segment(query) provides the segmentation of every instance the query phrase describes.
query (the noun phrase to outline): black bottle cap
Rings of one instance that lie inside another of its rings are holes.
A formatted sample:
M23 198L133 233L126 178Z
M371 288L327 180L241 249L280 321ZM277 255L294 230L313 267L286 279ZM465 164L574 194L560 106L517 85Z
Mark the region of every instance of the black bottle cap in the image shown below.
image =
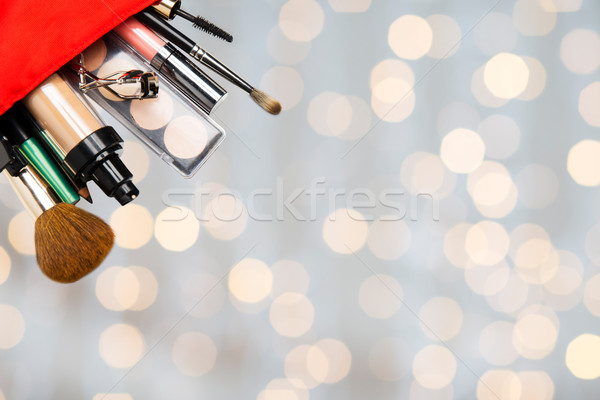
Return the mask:
M5 145L3 140L0 140L0 172L1 172L11 163L12 159Z
M134 200L139 195L139 191L132 182L132 175L115 152L102 161L96 168L90 171L91 178L103 191L107 195L116 199L122 206Z
M11 144L19 146L26 141L34 136L40 129L30 113L20 102L17 102L7 111L0 118L3 133L9 140Z
M82 183L92 180L98 185L107 196L114 197L123 206L139 196L139 191L133 183L131 173L119 157L119 153L122 149L120 144L122 140L113 128L109 126L105 126L89 135L70 151L65 158L65 163L73 170L76 180Z

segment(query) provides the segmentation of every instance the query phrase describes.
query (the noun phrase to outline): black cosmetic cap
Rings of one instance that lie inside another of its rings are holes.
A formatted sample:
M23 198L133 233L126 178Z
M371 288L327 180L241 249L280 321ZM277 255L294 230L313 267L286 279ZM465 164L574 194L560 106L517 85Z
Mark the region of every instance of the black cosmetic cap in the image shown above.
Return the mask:
M5 146L3 141L0 140L0 172L4 170L12 160L11 156L9 155L8 151Z
M139 191L133 183L131 173L119 157L119 153L122 149L120 144L122 140L113 128L109 126L105 126L89 135L70 151L64 160L74 173L76 180L82 184L92 179L108 197L113 197L123 206L139 196Z
M92 180L100 187L107 196L114 197L122 206L134 200L139 195L139 191L135 185L131 182L132 175L117 154L114 153L102 160L102 162L99 166L90 172Z
M19 102L17 102L4 114L0 118L0 123L2 132L9 140L14 145L19 146L26 141L36 135L36 133L40 132L40 129L30 112Z

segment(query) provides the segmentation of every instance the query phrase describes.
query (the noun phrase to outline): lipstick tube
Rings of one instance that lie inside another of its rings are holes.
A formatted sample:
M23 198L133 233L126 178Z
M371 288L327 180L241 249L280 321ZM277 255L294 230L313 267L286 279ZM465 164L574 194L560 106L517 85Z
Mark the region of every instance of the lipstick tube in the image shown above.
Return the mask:
M227 92L181 53L170 43L165 42L153 32L135 18L131 17L113 30L143 56L159 74L179 89L192 101L209 114L216 107L225 96Z
M139 196L139 191L132 182L132 174L123 163L119 156L122 149L120 137L112 127L105 126L80 93L70 87L60 73L54 73L23 99L25 105L42 127L42 136L57 157L70 171L76 182L83 184L92 179L108 197L113 197L123 206Z

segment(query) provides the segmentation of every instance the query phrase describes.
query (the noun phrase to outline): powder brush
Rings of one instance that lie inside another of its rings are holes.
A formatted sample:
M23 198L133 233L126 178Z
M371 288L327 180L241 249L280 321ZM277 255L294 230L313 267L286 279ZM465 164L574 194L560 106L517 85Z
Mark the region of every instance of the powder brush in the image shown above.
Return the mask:
M159 17L149 10L144 10L135 16L136 18L161 36L187 53L202 64L214 71L249 94L253 101L266 111L274 115L280 114L282 104L265 93L253 87L232 71L217 59L163 19Z
M35 219L35 245L37 261L40 268L47 277L55 281L63 283L71 283L80 279L94 270L103 261L110 251L114 242L114 234L110 226L98 217L75 206L67 203L63 203L46 181L15 151L0 144L0 152L8 156L9 164L5 165L9 182L28 211Z
M35 222L35 245L38 264L43 273L52 280L63 283L71 283L77 281L98 267L111 250L114 243L114 234L110 226L97 216L68 203L60 203L41 214Z

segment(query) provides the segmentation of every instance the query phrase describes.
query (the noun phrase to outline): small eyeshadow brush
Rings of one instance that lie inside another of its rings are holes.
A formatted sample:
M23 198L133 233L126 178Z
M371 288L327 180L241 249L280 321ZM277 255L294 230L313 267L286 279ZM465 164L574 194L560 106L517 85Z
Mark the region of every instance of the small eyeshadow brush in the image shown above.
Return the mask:
M274 115L280 114L281 106L279 102L260 90L256 89L233 72L221 62L163 19L159 17L149 10L144 10L135 16L143 23L170 42L177 46L198 61L245 91L246 91L255 102L266 111Z

